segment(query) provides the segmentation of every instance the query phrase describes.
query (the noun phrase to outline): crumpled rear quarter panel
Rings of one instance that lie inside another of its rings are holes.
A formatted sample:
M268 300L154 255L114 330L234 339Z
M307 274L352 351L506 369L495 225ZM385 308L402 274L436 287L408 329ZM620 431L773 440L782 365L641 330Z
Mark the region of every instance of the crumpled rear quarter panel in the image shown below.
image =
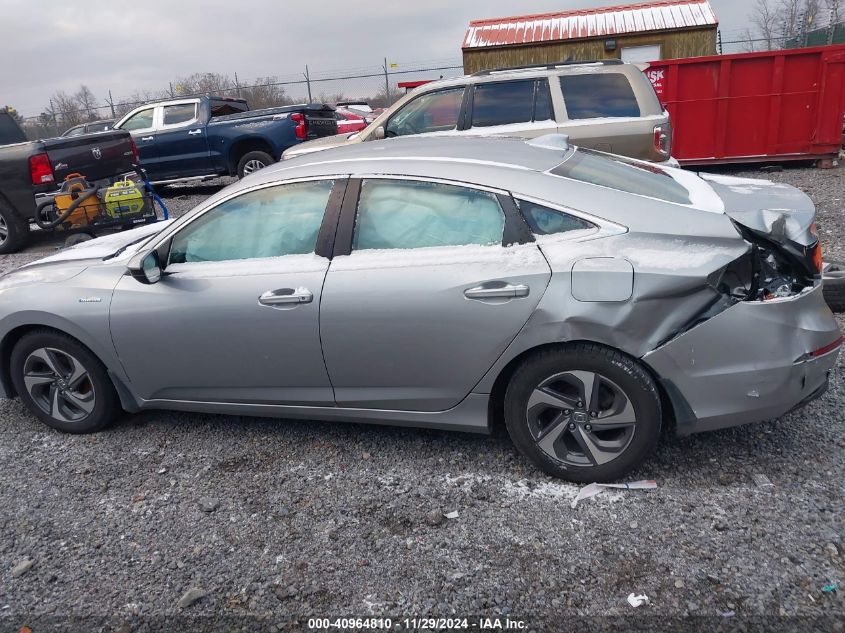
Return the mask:
M777 417L787 412L825 386L828 372L836 362L837 350L813 359L798 361L802 356L833 342L841 335L837 324L823 298L821 284L811 291L795 297L763 302L740 302L644 356L643 360L660 376L680 392L694 415L694 419L679 419L677 432L684 434L720 428Z

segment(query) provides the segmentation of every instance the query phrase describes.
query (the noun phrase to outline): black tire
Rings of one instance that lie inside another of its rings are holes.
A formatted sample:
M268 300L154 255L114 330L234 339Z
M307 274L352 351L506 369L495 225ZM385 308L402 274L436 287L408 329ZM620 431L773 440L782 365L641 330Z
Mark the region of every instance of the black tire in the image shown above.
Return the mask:
M251 151L242 156L237 165L237 176L240 179L259 169L270 165L275 162L271 156L265 152L261 151ZM260 163L261 167L252 168Z
M525 361L514 373L505 394L505 420L509 435L519 451L545 473L575 482L584 483L617 480L642 463L655 449L660 435L662 415L659 394L653 379L643 367L625 355L597 344L577 343L539 352ZM586 399L583 395L588 382L597 385ZM557 407L563 400L572 401L571 410ZM548 405L546 394L554 394L553 405ZM622 425L622 420L634 417L634 423Z
M27 221L19 217L13 208L4 200L0 197L0 254L8 254L17 252L23 248L29 240L30 234L29 226Z
M13 348L10 360L11 378L16 391L29 410L46 425L64 432L76 434L90 433L103 429L121 415L119 399L104 366L94 354L78 341L67 335L51 330L37 330L24 335ZM79 383L70 384L70 376L75 366L67 361L68 357L77 363L86 373ZM30 391L25 380L25 372L32 381L33 376L40 383ZM56 400L60 405L51 405L57 390L65 394ZM57 385L55 380L48 382L52 375L61 377L61 382ZM46 407L59 412L57 416L52 415ZM48 356L50 362L39 360ZM85 402L82 408L75 403Z
M833 312L841 313L845 312L845 271L843 271L841 266L836 266L835 269L828 273L823 278L823 295L827 304Z

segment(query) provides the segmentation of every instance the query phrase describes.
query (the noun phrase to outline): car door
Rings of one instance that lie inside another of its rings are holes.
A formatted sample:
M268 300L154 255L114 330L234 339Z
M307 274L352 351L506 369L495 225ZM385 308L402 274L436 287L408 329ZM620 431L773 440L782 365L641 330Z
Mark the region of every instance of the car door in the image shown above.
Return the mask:
M213 173L209 151L205 125L199 121L199 101L162 105L161 121L156 129L156 141L158 157L157 172L162 179L206 175Z
M120 125L119 129L130 132L138 149L141 165L153 176L157 175L157 169L158 157L156 145L155 122L156 107L152 106L138 111Z
M544 78L488 82L480 83L472 86L463 134L486 136L500 135L530 138L557 132L557 125L554 115L548 79Z
M321 333L324 355L338 406L438 412L453 407L466 397L531 316L549 281L550 269L507 194L443 182L381 176L350 181L338 230L335 254L324 285L321 312Z
M160 248L168 251L162 278L155 284L144 284L129 275L121 279L114 291L110 315L112 340L135 392L147 400L273 404L333 405L333 394L321 352L318 315L322 288L329 261L316 241L333 229L346 178L338 178L259 186L226 199L178 229Z

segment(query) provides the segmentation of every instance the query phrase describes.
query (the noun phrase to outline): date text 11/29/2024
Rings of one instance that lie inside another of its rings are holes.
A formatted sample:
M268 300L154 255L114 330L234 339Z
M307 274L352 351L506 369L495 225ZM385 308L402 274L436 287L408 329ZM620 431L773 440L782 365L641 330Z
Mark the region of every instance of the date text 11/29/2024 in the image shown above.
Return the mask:
M343 631L392 630L420 631L425 630L439 631L443 630L516 631L527 630L527 623L523 620L514 618L498 617L455 617L445 618L423 617L408 617L395 619L376 617L339 617L309 618L307 625L309 630L322 631L338 630Z

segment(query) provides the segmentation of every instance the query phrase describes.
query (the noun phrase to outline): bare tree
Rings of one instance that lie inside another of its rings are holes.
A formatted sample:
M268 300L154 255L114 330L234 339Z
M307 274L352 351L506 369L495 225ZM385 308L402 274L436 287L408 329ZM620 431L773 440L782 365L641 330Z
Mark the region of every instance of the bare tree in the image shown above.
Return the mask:
M837 10L841 0L755 0L749 18L752 28L745 30L749 50L761 49L770 50L785 46L803 45L806 33L813 29L823 15L825 9L831 12L833 5Z
M190 76L178 79L173 85L174 93L180 95L214 94L220 96L237 96L237 90L235 85L228 75L216 73L195 73Z
M279 85L279 80L277 76L257 77L254 85L240 88L240 97L246 99L251 109L257 109L273 107L292 104L293 100L287 94L283 86Z
M59 90L54 93L51 98L52 108L57 120L61 122L65 129L82 123L84 119L84 114L79 110L77 100L75 95L70 95L63 91Z
M117 117L122 117L130 111L139 106L147 103L164 99L171 97L169 91L164 90L156 91L148 91L137 91L128 97L122 99L114 104L115 113Z
M336 104L337 102L347 100L346 97L342 91L331 93L321 92L318 97L317 101L320 103L331 104Z
M97 99L89 88L85 85L81 85L79 89L74 96L80 110L84 115L87 121L95 120L99 117L97 113Z
M749 40L756 39L761 39L760 46L763 50L771 50L777 47L778 12L770 5L770 0L755 0L751 16L751 22L755 30L754 37L748 37ZM751 50L754 50L753 42L749 42L752 46ZM749 31L747 31L749 35L753 34Z

